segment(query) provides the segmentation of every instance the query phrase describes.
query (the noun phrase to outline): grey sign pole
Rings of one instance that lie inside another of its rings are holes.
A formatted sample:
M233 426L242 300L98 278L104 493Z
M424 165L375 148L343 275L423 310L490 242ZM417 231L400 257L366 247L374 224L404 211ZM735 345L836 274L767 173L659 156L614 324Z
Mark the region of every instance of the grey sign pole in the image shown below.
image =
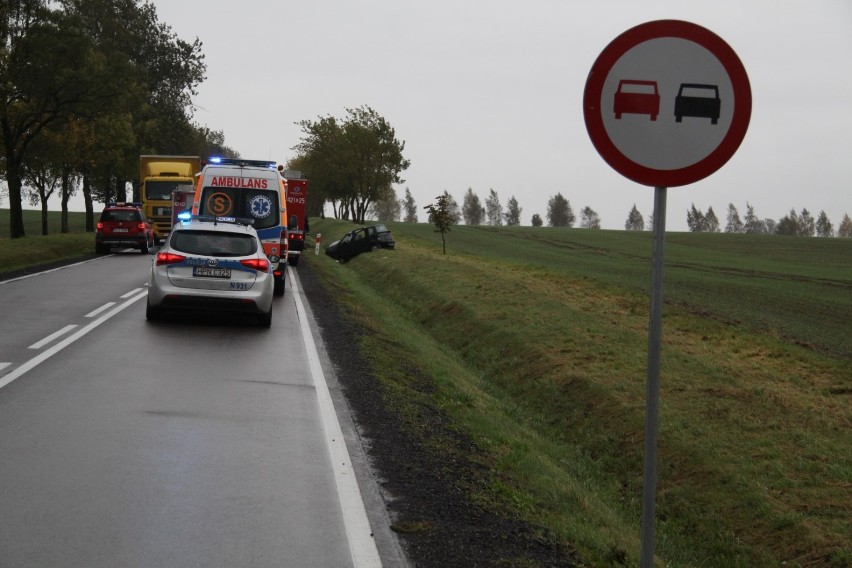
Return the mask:
M648 344L647 387L646 396L646 422L642 530L641 557L641 568L652 568L654 563L655 502L657 475L657 460L660 396L660 371L662 332L664 246L667 187L655 187L653 222L652 273Z

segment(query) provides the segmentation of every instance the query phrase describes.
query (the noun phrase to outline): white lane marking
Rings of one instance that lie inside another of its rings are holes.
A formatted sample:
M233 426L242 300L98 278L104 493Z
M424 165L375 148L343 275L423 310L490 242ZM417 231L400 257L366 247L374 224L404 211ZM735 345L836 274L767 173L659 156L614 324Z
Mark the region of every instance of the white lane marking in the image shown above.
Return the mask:
M120 299L125 299L145 289L143 288L136 288L125 294L121 296L120 295Z
M355 568L369 568L382 566L376 543L373 537L363 500L346 446L329 391L301 298L298 276L293 270L288 270L291 277L291 290L295 300L302 336L305 343L310 371L316 388L320 410L321 419L331 460L350 550Z
M0 388L4 387L16 379L23 375L90 332L137 301L147 296L147 291L131 298L127 301L117 306L96 320L91 322L68 337L24 363L0 379Z
M0 286L37 276L76 266L98 261L113 255L110 254L96 258L51 269L11 279L0 281Z
M0 362L0 371L13 364L11 362Z
M85 315L84 317L89 318L95 317L95 316L104 311L115 305L115 302L108 302L99 308Z
M44 346L50 343L59 337L66 334L78 326L75 324L70 324L61 329L54 333L46 337L39 342L35 343L28 347L30 349L39 349Z

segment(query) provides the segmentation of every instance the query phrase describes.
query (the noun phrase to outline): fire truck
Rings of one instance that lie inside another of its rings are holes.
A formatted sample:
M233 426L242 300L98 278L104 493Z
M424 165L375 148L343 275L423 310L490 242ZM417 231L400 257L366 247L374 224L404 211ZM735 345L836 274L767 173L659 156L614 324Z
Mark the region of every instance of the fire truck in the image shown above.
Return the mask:
M287 188L288 232L289 250L287 259L290 266L298 266L300 257L303 253L305 244L305 238L309 231L308 220L306 212L306 203L308 184L308 180L303 178L301 172L297 170L287 170L279 165L279 171L282 177L286 180Z
M153 226L155 242L159 244L167 237L173 225L173 199L175 193L194 193L195 176L201 171L201 160L198 156L150 155L140 155L139 196L146 216Z

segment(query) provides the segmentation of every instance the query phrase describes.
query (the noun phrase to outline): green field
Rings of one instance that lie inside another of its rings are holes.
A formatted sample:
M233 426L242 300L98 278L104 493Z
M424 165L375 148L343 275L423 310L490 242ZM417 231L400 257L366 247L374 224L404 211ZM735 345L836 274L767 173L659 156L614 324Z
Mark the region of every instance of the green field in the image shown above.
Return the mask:
M353 318L371 330L360 346L382 383L386 400L415 425L422 406L441 410L482 449L499 482L473 498L551 529L593 566L639 564L651 233L545 228L454 227L448 235L448 255L442 255L440 237L429 224L390 224L399 248L362 255L343 265L310 253L305 260L318 270ZM852 566L852 403L852 240L739 235L671 233L667 235L656 549L659 566ZM324 219L311 224L326 245L351 227L350 223ZM409 425L411 435L429 444L429 434ZM430 389L417 383L428 376Z

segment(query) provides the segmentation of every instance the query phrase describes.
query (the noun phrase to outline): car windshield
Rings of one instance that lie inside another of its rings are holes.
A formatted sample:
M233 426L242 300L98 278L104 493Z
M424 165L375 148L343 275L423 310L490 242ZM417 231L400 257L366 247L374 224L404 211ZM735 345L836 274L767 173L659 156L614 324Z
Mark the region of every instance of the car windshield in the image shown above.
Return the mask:
M111 210L109 211L104 211L101 216L101 221L109 222L110 221L120 221L127 222L140 221L140 214L138 210Z
M166 181L148 181L145 185L145 192L148 200L167 200L171 201L173 192L177 191L184 192L191 192L194 186L188 182Z
M257 239L251 234L230 233L217 231L195 230L182 230L174 233L171 237L170 245L172 249L183 253L207 256L230 257L239 257L252 255L257 252Z

